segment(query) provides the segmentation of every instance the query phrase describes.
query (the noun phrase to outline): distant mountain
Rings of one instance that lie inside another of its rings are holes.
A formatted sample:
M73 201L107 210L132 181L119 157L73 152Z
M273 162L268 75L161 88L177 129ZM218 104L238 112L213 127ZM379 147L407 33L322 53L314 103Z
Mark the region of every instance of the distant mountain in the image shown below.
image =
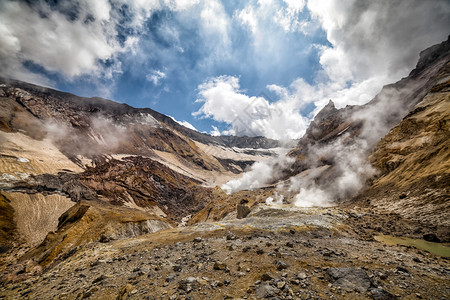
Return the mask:
M3 85L3 92L5 96L11 96L16 88L25 91L17 94L16 101L18 101L38 118L45 119L51 117L53 120L70 122L72 126L77 127L87 126L88 122L87 118L95 116L110 117L116 122L123 124L138 121L144 116L151 116L159 122L193 140L207 144L211 144L228 147L232 147L262 149L274 148L280 146L280 143L276 140L260 137L234 136L213 136L190 129L176 122L170 117L155 111L149 108L135 108L128 105L97 97L90 98L82 97L52 89L43 87L20 81L0 77L0 81ZM34 100L33 103L29 102L31 96ZM85 122L79 122L83 117Z

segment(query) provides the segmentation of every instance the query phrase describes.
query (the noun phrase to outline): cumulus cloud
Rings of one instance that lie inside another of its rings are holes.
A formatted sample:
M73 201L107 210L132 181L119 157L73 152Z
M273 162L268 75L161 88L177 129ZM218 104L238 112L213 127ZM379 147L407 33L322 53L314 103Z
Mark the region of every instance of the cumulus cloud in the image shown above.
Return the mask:
M17 1L0 1L0 75L48 85L51 81L41 72L35 72L25 66L31 64L44 68L48 73L61 74L68 79L72 79L82 75L111 79L115 72L121 72L120 62L116 57L121 53L134 51L144 24L154 10L165 8L182 11L198 3L198 1L181 0L177 1L154 1L150 0L136 1L115 0L111 1L103 0L93 1L83 0L63 1L51 4L41 1L28 3Z
M303 134L308 122L306 118L302 116L299 111L301 107L296 101L280 101L272 103L263 96L254 96L250 97L244 94L240 89L239 78L232 76L219 76L208 81L199 86L199 99L196 101L202 103L202 107L193 115L211 118L219 122L224 122L230 124L232 128L222 133L232 135L263 136L281 139L291 139Z
M383 74L391 74L396 77L407 74L417 61L419 52L430 45L440 42L446 38L450 24L448 16L450 9L449 1L391 1L387 0L377 1L348 1L344 2L335 0L326 2L315 0L310 0L307 5L313 16L317 17L326 31L328 39L333 46L324 49L321 58L321 63L330 78L334 81L344 81L356 79L364 79Z
M16 1L2 1L0 12L0 27L3 34L0 35L2 70L3 75L20 78L29 77L30 71L24 68L23 63L30 62L41 66L50 72L61 72L70 78L88 72L100 72L98 61L108 59L122 48L115 40L109 38L115 33L106 25L110 18L109 14L110 8L107 1L96 1L90 6L84 6L87 10L81 12L79 19L73 20L63 13L53 9L42 1L32 5ZM96 21L87 22L88 14Z
M364 104L373 98L383 85L393 82L408 74L417 62L419 52L424 49L445 39L448 35L450 6L449 1L391 1L387 0L377 1L340 1L334 0L326 1L310 0L307 4L308 9L313 17L319 20L327 35L327 39L333 46L329 47L321 46L320 63L323 69L317 78L318 82L325 82L326 95L316 101L316 106L322 108L328 101L332 97L338 107L342 107L348 104Z
M267 32L272 33L273 29L265 30L275 23L290 31L295 22L302 22L299 18L301 12L307 10L313 19L306 22L313 28L316 21L325 31L330 45L313 45L319 53L319 61L321 68L315 75L314 82L307 82L302 78L293 78L289 86L271 84L266 87L278 94L278 100L270 103L259 97L249 96L240 90L238 78L229 76L220 76L205 82L199 86L199 101L204 104L195 114L231 124L232 129L227 133L245 135L263 135L273 138L300 138L311 120L332 98L338 109L347 105L360 105L368 102L380 91L383 85L396 81L407 74L415 65L420 51L446 38L450 27L450 4L446 1L367 1L326 1L310 0L306 4L302 1L288 1L283 5L278 1L251 2L234 14L234 19L247 26L252 34L254 48L261 50L255 52L257 57L276 52L267 38ZM309 104L317 107L306 119L300 115L300 110ZM245 113L248 106L258 108L263 106L267 114L259 114ZM276 54L269 59L277 60Z

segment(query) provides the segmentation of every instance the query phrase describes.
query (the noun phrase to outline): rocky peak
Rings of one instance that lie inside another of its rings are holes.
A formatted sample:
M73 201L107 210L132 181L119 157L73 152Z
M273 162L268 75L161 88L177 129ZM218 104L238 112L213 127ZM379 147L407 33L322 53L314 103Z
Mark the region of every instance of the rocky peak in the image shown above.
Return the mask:
M318 113L314 119L314 122L319 122L328 119L329 116L337 112L337 110L333 101L330 99L327 105Z
M298 145L301 149L303 147L306 149L308 145L312 145L318 143L326 142L336 137L345 130L347 130L351 122L350 115L355 107L353 106L348 106L342 109L337 109L333 101L330 99L328 103L315 117L306 131L305 135L301 139ZM356 129L360 126L357 126L356 122L352 129Z
M384 124L385 130L388 130L400 122L424 97L431 89L439 78L435 75L443 68L450 58L450 35L449 39L439 44L429 47L420 53L420 58L415 69L410 73L408 77L402 79L396 83L385 86L382 90L376 97L366 104L361 106L349 106L339 109L336 108L332 100L317 114L304 135L298 144L299 148L305 148L310 145L327 142L340 136L344 131L353 137L359 135L365 123L369 123L365 118L355 117L355 112L376 112L380 112L378 123ZM389 106L393 108L390 110L385 108ZM378 139L384 137L381 134Z
M420 52L419 56L419 60L417 64L415 69L411 72L409 76L416 76L421 72L428 66L437 60L448 54L450 50L450 36L448 36L448 39L439 44L434 45Z

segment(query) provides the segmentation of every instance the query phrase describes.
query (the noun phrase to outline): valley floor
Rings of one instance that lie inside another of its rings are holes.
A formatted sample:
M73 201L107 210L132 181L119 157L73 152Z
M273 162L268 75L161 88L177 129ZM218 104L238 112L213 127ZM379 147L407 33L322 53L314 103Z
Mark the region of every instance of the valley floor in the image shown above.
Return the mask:
M374 237L383 234L403 235L415 238L431 231L446 235L445 229L431 228L391 215L375 214L368 209L315 208L305 209L286 206L276 207L259 204L245 219L226 218L216 223L201 223L187 227L172 228L130 239L89 243L79 247L70 256L58 261L46 271L29 276L32 267L23 262L19 264L13 259L3 260L3 285L0 289L0 298L7 299L255 299L263 298L284 299L450 299L450 262L448 257L435 255L413 247L389 246L376 241ZM23 268L23 272L17 272L17 268Z

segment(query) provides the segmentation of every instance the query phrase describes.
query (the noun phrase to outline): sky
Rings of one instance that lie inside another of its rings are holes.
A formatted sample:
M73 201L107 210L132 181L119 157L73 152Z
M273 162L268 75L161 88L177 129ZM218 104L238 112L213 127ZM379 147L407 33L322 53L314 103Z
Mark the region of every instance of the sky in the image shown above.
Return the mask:
M99 96L138 107L148 107L168 115L188 127L212 134L259 136L280 139L300 138L317 112L332 99L337 107L367 103L380 91L383 85L395 82L408 74L416 64L421 50L447 39L450 32L450 2L445 0L428 1L414 0L253 0L246 1L224 0L82 0L14 1L0 0L0 75L55 88L82 96Z

